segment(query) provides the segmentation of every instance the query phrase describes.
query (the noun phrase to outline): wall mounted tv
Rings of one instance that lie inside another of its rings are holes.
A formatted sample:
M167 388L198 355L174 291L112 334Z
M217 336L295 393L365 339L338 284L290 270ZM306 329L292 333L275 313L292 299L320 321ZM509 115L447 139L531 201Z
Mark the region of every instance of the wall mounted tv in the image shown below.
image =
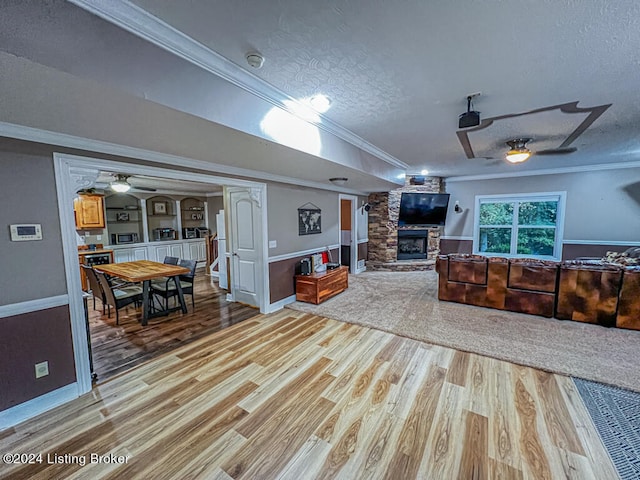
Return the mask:
M411 193L403 192L401 198L398 223L398 227L407 226L416 226L433 227L445 225L446 216L450 195L441 193Z

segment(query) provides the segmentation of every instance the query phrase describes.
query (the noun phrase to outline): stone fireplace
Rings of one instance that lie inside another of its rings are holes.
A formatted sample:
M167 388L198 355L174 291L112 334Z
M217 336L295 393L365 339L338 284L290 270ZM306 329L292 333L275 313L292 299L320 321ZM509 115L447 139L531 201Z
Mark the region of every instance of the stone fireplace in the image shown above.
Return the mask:
M412 185L408 176L404 186L389 192L380 192L369 195L368 200L371 207L369 212L367 269L376 270L409 271L434 269L435 259L439 252L439 241L442 231L441 227L425 229L420 227L413 228L409 227L398 228L398 218L401 195L404 192L433 193L444 193L442 179L438 177L426 177L424 185ZM418 253L417 248L423 250Z

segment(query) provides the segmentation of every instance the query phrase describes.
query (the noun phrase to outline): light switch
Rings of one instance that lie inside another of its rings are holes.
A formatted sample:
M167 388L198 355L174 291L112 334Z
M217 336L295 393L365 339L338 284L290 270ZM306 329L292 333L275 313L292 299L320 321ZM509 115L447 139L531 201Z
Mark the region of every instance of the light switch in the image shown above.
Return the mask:
M46 361L39 363L35 364L35 374L36 378L40 378L49 375L49 370L48 361Z
M269 248L276 248L277 246L277 241L275 240L270 240L268 244Z

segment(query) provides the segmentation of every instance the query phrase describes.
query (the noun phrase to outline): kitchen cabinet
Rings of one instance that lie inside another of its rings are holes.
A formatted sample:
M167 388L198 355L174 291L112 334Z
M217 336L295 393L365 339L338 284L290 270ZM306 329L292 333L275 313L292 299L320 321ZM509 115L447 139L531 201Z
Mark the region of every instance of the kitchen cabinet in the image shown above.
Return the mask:
M83 250L78 252L79 264L91 266L103 264L113 263L114 257L112 250L99 248L95 250ZM89 285L84 270L80 267L80 274L82 290L87 292L89 289Z
M103 202L103 196L95 194L80 194L74 201L74 210L76 226L76 229L92 229L105 228L105 222Z
M148 260L148 252L146 246L140 246L138 247L127 247L125 248L113 247L113 251L114 263L120 263L141 260Z

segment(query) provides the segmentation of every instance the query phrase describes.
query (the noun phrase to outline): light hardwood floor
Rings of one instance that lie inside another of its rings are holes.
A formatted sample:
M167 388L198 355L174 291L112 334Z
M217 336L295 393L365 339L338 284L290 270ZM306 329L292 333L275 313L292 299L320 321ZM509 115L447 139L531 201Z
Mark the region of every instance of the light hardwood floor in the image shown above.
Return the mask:
M196 341L104 383L85 396L0 434L1 453L42 453L44 462L31 465L0 465L0 476L29 479L76 478L99 479L163 478L250 479L483 479L613 479L618 478L570 378L415 341L375 330L289 310L270 315L258 316ZM91 454L128 456L126 464L90 463ZM65 453L73 463L47 464L47 457L64 460Z

